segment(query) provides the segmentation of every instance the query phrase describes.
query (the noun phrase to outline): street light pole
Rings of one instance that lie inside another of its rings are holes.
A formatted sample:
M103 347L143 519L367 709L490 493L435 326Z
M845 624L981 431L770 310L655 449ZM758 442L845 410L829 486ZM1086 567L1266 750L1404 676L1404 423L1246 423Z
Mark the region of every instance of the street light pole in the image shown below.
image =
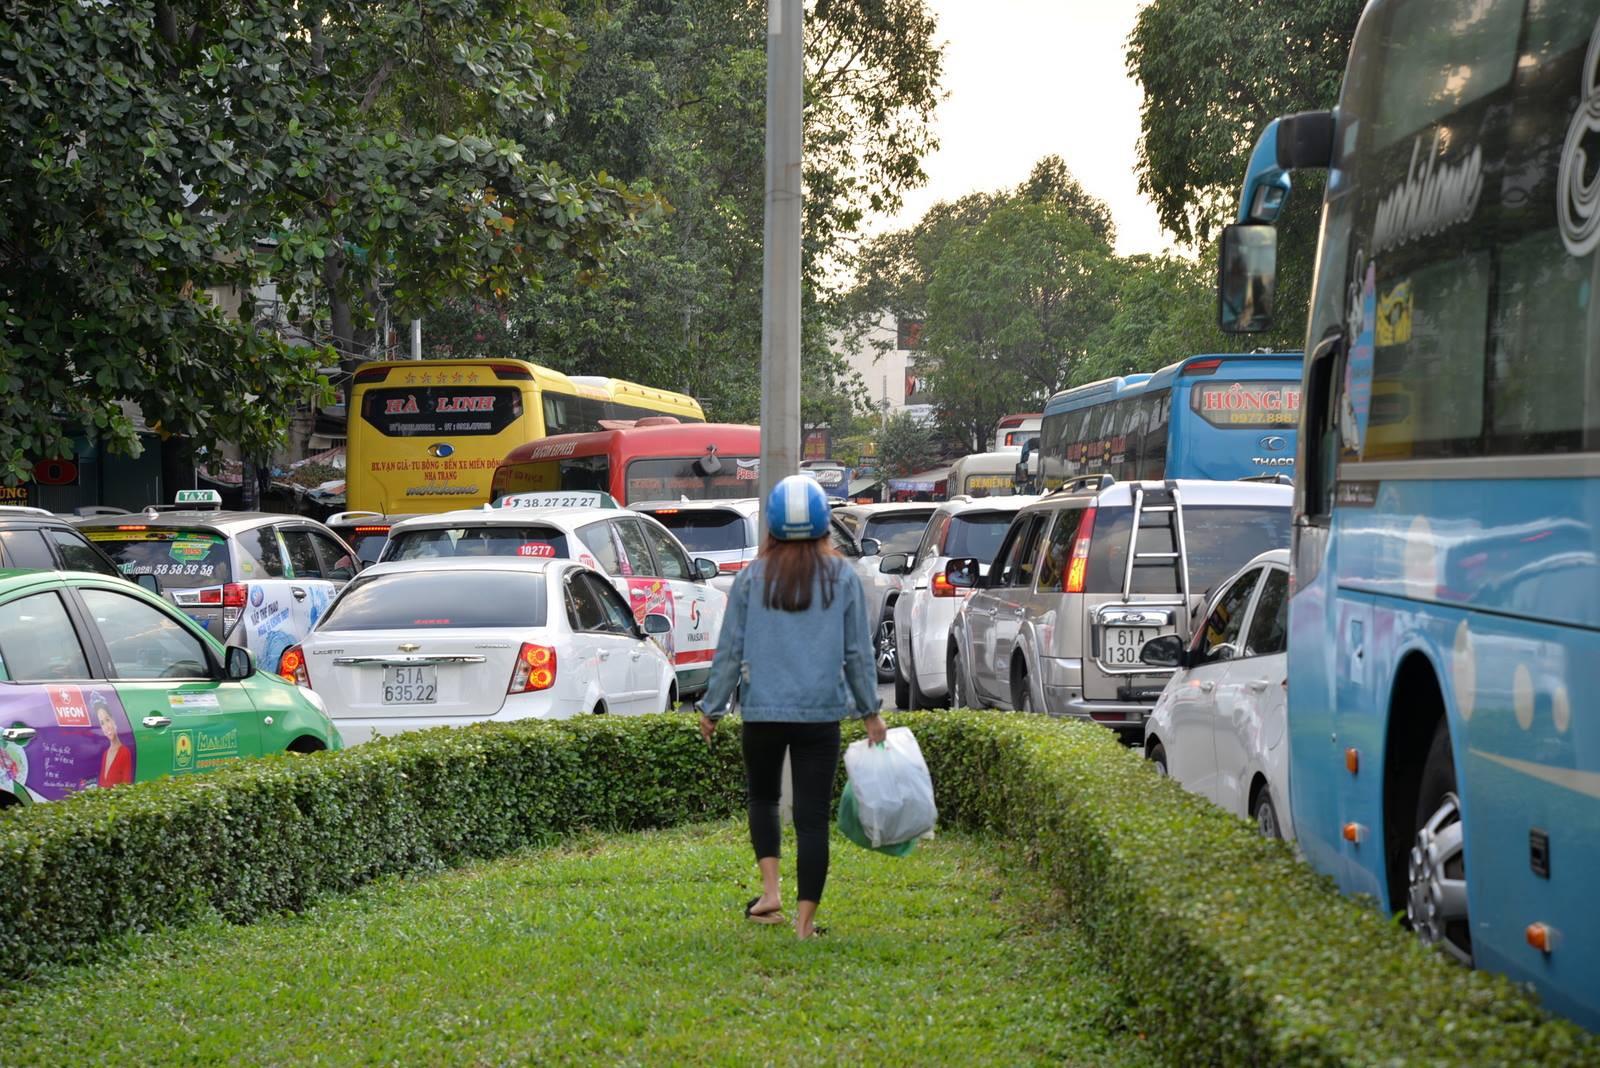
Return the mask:
M772 488L784 477L798 472L800 455L800 367L803 50L802 0L768 0L766 156L763 294L760 494L763 508Z

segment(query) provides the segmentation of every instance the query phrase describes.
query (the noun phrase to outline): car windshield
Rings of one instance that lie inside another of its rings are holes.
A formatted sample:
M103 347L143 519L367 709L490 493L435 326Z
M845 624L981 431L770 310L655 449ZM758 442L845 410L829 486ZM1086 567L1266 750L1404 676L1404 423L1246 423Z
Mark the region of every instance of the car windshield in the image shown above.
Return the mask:
M206 531L175 529L107 529L85 530L88 537L111 557L124 576L154 575L161 589L190 589L232 582L229 543L223 535Z
M982 562L992 561L1014 515L1010 512L974 512L954 516L947 531L942 555L950 558L973 557Z
M315 628L320 632L339 631L433 628L507 628L544 626L546 619L545 576L505 571L466 571L456 569L385 574L355 580Z
M932 510L925 512L899 512L868 518L862 537L875 539L880 542L882 554L915 552L932 514Z
M750 547L751 543L744 515L730 509L700 509L686 510L664 509L648 513L671 531L693 553L739 551Z
M1188 559L1190 593L1198 594L1211 589L1263 551L1289 547L1290 513L1289 507L1189 506L1183 508L1183 528ZM1121 592L1132 517L1131 508L1101 508L1095 520L1085 588L1092 593ZM1178 592L1175 569L1165 566L1136 567L1133 592L1156 594ZM1175 551L1167 526L1143 524L1138 552L1142 553Z
M387 561L401 561L433 558L518 556L536 558L568 558L570 554L566 534L555 527L532 524L525 526L490 525L467 527L436 528L391 532L389 547L382 558Z

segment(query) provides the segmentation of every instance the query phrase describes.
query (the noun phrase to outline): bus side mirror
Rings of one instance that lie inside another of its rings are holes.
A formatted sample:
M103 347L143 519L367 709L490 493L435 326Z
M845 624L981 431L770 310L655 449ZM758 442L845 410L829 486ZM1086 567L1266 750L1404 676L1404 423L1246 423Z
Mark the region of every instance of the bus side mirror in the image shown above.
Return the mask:
M1233 224L1224 228L1219 248L1218 299L1218 324L1224 333L1259 333L1270 329L1273 323L1273 305L1276 271L1277 229L1270 224Z

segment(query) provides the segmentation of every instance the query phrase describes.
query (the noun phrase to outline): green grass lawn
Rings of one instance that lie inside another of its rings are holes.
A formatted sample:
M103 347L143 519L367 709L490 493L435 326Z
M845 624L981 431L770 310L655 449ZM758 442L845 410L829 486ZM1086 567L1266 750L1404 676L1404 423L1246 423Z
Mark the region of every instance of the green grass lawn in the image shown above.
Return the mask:
M1060 916L1044 883L982 840L950 834L899 860L864 852L835 837L828 893L820 917L828 937L800 944L789 929L745 923L739 910L757 886L743 825L725 824L579 841L414 882L389 881L298 915L238 928L219 922L140 940L113 961L67 972L29 990L0 994L0 1064L145 1063L468 1063L541 1062L789 1064L848 1063L986 1065L992 1063L1144 1064L1154 1060L1141 1037L1123 1028L1122 998ZM792 839L785 869L785 893L792 899Z

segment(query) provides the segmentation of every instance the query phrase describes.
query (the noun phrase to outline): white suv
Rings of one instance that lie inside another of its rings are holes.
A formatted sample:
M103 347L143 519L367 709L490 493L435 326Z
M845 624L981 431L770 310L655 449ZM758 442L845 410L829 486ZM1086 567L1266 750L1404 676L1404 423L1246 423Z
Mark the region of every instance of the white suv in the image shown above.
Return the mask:
M735 575L755 559L758 551L759 519L759 501L755 498L727 500L689 500L634 503L628 508L652 517L672 532L694 557L710 559L718 565L719 574L709 582L725 594L730 592Z
M1137 742L1172 669L1141 662L1144 644L1165 634L1190 635L1192 615L1212 589L1261 552L1288 547L1292 486L1251 481L1228 482L1189 480L1122 483L1100 476L1074 481L1018 511L986 575L977 558L952 559L944 575L953 586L973 589L957 612L946 650L954 705L989 705L1080 717L1117 729Z
M885 554L879 564L882 573L903 576L901 589L889 595L897 653L895 695L897 708L927 708L947 695L946 654L949 632L958 606L969 591L954 588L943 575L951 557L971 557L980 560L980 572L985 572L1018 509L1038 499L1032 496L999 496L976 500L963 495L937 508L915 553Z
M912 552L920 542L937 504L909 502L843 506L832 510L832 545L851 563L862 583L868 620L873 629L874 657L879 683L893 681L898 655L889 595L900 591L902 576L887 574L880 570L880 554Z

